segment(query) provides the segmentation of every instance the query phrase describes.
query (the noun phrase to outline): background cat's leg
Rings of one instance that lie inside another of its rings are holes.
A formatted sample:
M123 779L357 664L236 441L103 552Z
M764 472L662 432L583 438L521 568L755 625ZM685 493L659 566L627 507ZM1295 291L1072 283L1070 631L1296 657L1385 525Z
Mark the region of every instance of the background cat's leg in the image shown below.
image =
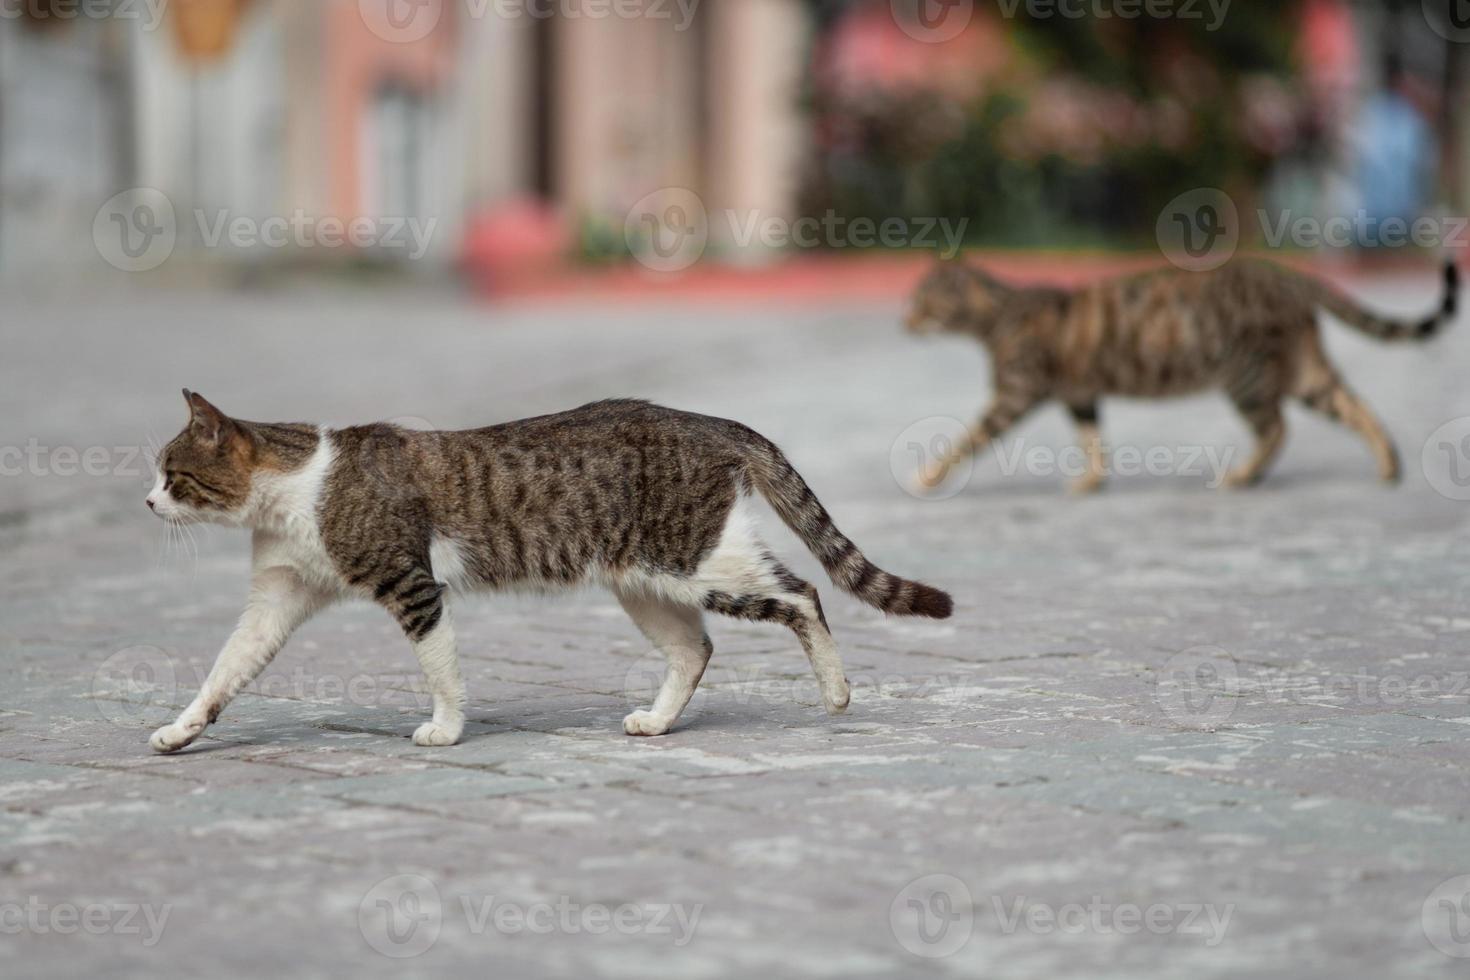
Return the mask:
M414 567L384 580L374 588L378 601L392 613L411 642L433 700L433 717L414 732L413 741L420 746L445 746L457 743L463 731L466 693L458 662L456 637L444 598L445 587L436 581L428 568Z
M158 752L172 752L191 744L245 686L253 681L281 649L292 632L312 614L330 601L328 594L308 587L293 570L283 567L271 567L255 572L246 608L236 628L220 653L199 693L174 723L156 730L149 743Z
M1280 404L1274 401L1259 403L1243 403L1237 399L1236 404L1255 434L1256 446L1252 456L1246 463L1229 473L1224 482L1226 487L1239 488L1249 486L1258 482L1279 453L1285 438L1285 424Z
M1401 468L1398 451L1391 438L1373 413L1359 397L1339 381L1333 385L1304 395L1301 400L1309 407L1344 424L1356 432L1367 442L1377 461L1380 476L1385 482L1396 483L1401 477Z
M1223 485L1233 488L1250 486L1259 481L1279 453L1285 438L1285 424L1281 405L1286 393L1282 378L1286 371L1286 356L1278 351L1260 351L1244 362L1239 371L1227 384L1227 393L1256 436L1256 446L1251 458L1226 476Z
M979 421L970 428L948 456L936 460L921 473L918 479L921 489L932 489L942 484L954 466L968 457L981 454L995 441L1017 424L1041 399L1037 394L1028 389L1003 387L998 391L995 399Z
M1099 409L1097 401L1069 405L1069 410L1079 430L1081 445L1086 455L1087 472L1072 484L1073 492L1081 494L1093 493L1101 487L1105 479L1106 466L1099 423Z
M618 594L619 601L642 633L668 659L668 669L651 709L633 711L624 720L624 731L630 735L662 735L671 728L694 694L712 652L712 645L703 628L701 610L668 600L644 595Z

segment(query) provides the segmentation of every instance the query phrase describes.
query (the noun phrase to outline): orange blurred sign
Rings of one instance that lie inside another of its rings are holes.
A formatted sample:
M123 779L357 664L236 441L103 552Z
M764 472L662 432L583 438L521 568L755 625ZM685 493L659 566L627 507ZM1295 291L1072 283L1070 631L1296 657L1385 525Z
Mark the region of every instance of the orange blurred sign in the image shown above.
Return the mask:
M185 56L198 61L213 60L225 54L231 46L241 18L250 0L171 0L171 15L176 41Z

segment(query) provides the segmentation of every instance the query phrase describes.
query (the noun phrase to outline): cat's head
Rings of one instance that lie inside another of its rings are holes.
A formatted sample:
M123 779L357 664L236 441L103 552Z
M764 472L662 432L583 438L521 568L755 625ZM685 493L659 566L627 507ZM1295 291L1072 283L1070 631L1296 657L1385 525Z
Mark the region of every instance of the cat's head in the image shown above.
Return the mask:
M998 283L982 272L959 260L937 260L915 290L905 322L906 330L917 335L972 330L991 319L1000 305L1002 290Z
M248 500L257 456L251 434L239 423L227 416L201 396L184 388L183 394L190 411L190 419L182 431L164 447L158 458L155 484L145 502L161 518L181 523L240 523Z

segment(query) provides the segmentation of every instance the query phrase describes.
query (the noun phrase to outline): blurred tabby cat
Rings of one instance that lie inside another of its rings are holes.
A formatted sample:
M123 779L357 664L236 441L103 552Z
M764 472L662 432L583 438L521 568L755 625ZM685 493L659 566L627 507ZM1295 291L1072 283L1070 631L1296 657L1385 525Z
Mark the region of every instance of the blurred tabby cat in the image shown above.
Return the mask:
M878 570L839 529L777 446L741 424L630 401L604 401L564 413L468 431L409 431L385 423L334 430L303 424L262 424L233 419L186 389L191 421L163 450L148 504L164 520L245 526L253 530L252 586L246 609L196 698L173 723L152 734L152 748L169 753L190 744L269 663L299 624L337 599L370 598L393 615L415 648L433 698L433 717L412 735L418 745L453 745L462 735L465 694L445 591L606 585L670 665L653 707L628 714L623 727L629 735L659 735L668 731L693 695L713 649L702 625L702 610L787 626L798 636L815 673L826 708L835 715L848 707L850 689L815 588L792 573L761 542L746 497L757 490L816 556L838 586L888 614L947 618L953 605L947 593Z
M1228 486L1246 486L1260 479L1282 446L1285 434L1281 403L1291 397L1356 431L1371 446L1383 480L1396 482L1401 472L1396 447L1364 403L1345 386L1322 349L1316 315L1321 308L1370 336L1385 340L1420 340L1430 337L1455 316L1459 275L1453 261L1444 267L1444 294L1439 312L1419 322L1401 322L1376 316L1325 283L1265 261L1241 260L1209 273L1164 270L1112 280L1078 290L1013 286L963 262L941 262L919 285L906 324L911 333L957 332L978 339L991 355L995 394L991 405L953 452L928 466L918 478L922 487L938 487L958 461L985 449L1037 405L1055 399L1066 405L1080 430L1089 470L1073 488L1086 493L1101 487L1106 467L1098 424L1100 398L1105 395L1163 397L1222 387L1253 430L1258 443L1252 459L1227 477Z

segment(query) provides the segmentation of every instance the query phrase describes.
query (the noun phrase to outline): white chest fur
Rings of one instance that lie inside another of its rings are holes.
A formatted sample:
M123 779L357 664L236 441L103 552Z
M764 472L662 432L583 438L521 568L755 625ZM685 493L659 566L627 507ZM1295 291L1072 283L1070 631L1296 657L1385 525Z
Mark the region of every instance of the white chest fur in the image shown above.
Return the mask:
M326 551L317 516L336 451L328 431L323 428L317 449L306 465L288 473L258 475L252 487L248 507L254 528L254 564L258 568L280 565L294 568L304 580L325 588L341 588L338 575Z

